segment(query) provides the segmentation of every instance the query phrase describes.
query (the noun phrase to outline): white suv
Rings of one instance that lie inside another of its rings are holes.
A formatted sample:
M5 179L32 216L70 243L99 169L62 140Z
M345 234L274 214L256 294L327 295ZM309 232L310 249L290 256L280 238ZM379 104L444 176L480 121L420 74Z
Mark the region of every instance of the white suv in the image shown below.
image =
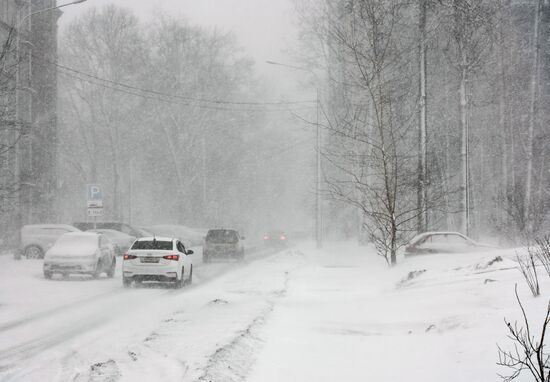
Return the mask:
M123 257L123 263L122 267L123 275L123 287L129 287L133 281L138 282L147 281L168 282L173 283L174 287L181 288L185 283L192 284L193 268L193 250L186 250L180 240L174 238L158 237L146 237L137 239L128 251Z

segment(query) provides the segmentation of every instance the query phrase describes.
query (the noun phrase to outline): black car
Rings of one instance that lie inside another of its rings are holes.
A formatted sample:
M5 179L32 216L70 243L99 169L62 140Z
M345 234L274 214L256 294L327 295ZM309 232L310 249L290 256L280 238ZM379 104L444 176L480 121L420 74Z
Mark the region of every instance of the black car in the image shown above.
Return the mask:
M229 229L210 229L205 238L205 243L203 249L203 262L208 263L213 258L217 258L242 260L244 257L244 245L243 243L244 237L240 236L237 230Z

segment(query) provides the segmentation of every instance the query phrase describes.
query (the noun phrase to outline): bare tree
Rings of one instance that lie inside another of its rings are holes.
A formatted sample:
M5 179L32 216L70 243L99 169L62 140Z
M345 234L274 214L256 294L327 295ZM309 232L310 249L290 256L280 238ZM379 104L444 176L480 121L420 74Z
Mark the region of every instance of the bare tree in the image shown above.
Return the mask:
M528 222L527 227L528 234L532 234L533 228L533 220L531 216L532 211L533 175L534 145L535 131L538 120L539 75L540 65L540 28L544 0L538 0L534 13L532 45L531 50L532 62L530 88L529 126L528 128L527 151L527 161L525 191L524 211L525 216L524 220Z
M424 211L418 209L414 195L417 183L416 168L411 160L417 154L413 145L414 129L415 101L412 95L414 87L409 76L410 46L402 34L407 32L396 27L404 22L407 7L405 3L382 1L357 1L346 5L344 17L335 18L325 14L329 26L326 33L332 49L331 53L340 62L343 73L340 85L348 101L340 114L326 116L333 144L325 150L325 158L337 171L336 175L326 180L331 197L357 207L367 219L365 225L380 254L391 264L395 264L397 251L405 241L418 216Z
M471 206L470 193L470 140L469 111L471 104L471 82L476 71L483 67L484 61L488 56L488 52L492 45L492 9L486 1L471 2L466 0L453 0L449 5L452 11L453 26L452 35L453 43L450 47L452 52L451 63L459 73L459 97L458 101L459 111L459 126L461 137L460 151L461 161L461 194L460 209L462 213L461 230L464 234L469 234Z
M2 227L2 234L0 238L8 241L15 236L13 231L12 220L17 208L17 203L19 184L17 177L17 163L16 154L17 142L21 139L22 127L16 118L15 107L16 79L17 64L15 50L15 32L13 28L8 28L0 41L0 227ZM3 243L10 245L14 243Z
M536 257L537 259L536 251L531 247L529 247L527 257L523 258L518 255L516 256L519 268L533 296L536 297L540 295L540 288L537 270L536 265Z
M550 234L543 237L536 239L536 245L534 250L536 256L539 261L543 266L546 271L548 276L550 277Z
M63 84L68 84L66 114L78 121L77 130L79 134L78 145L62 145L65 150L78 149L83 146L88 158L86 169L88 182L103 182L111 188L106 194L110 215L117 220L121 220L123 212L121 196L125 165L122 158L131 152L129 142L124 138L130 134L142 100L129 97L121 97L113 83L118 82L133 82L141 78L146 51L137 18L130 11L112 6L107 6L100 9L92 9L75 22L69 26L63 40L64 54L62 58L63 64L78 68L84 75L77 72L61 70ZM109 79L112 83L93 81L94 77ZM101 167L109 170L100 172Z
M85 182L100 182L108 190L105 194L105 209L110 218L125 220L133 209L132 218L138 221L159 221L181 224L209 225L208 215L218 214L232 221L243 219L242 204L250 205L258 200L244 184L249 183L251 175L240 164L246 154L260 154L265 144L251 147L246 142L263 124L265 106L244 102L246 98L254 99L258 91L254 78L251 61L243 55L233 35L191 25L184 20L160 14L151 25L142 23L128 10L114 6L92 9L68 26L62 39L63 53L60 67L61 93L63 97L61 145L63 188L72 199L71 203L64 201L63 213L72 218L84 210L80 194ZM148 179L137 187L137 179ZM145 203L152 208L135 208ZM127 190L132 196L124 197Z
M550 353L546 352L545 345L547 331L550 327L550 300L547 306L545 318L543 322L538 336L533 332L527 315L517 292L517 286L516 284L515 293L517 301L522 313L523 321L522 327L517 322L513 324L505 319L505 323L508 329L508 338L512 340L514 344L514 350L505 350L498 346L499 361L497 365L505 367L511 370L511 374L507 375L500 375L503 380L507 382L515 380L522 372L526 371L530 373L534 381L539 382L546 382L550 381Z

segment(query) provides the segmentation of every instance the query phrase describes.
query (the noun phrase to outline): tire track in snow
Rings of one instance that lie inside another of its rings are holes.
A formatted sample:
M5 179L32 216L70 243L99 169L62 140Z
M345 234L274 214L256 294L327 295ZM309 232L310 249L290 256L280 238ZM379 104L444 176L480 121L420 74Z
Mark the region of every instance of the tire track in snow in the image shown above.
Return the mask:
M289 278L289 272L287 271L282 289L271 292L270 296L267 301L268 305L252 322L229 343L217 349L210 357L204 370L202 375L198 378L198 382L239 382L244 380L250 371L256 360L255 356L258 352L258 348L262 347L265 341L261 335L261 329L265 324L268 317L274 309L278 298L283 298L286 294L288 290ZM296 254L302 254L298 251L295 251Z
M104 323L106 317L97 317L92 321L87 321L68 330L58 330L40 338L31 340L4 350L0 354L0 373L13 369L14 371L3 377L7 380L14 378L20 380L17 366L21 366L24 361L43 352L55 346L81 335L84 330L88 329L92 329L97 327Z
M42 311L33 314L23 318L10 321L0 325L0 333L32 322L38 320L50 317L54 315L62 313L68 310L74 309L99 299L110 297L123 291L117 288L100 294L90 296L86 298L82 299L58 306Z
M93 329L99 328L111 319L104 314L105 306L114 303L123 296L127 297L129 291L136 298L140 296L140 288L134 288L130 291L126 290L121 288L95 295L36 313L18 320L13 320L0 325L0 333L5 333L14 329L19 329L27 325L39 325L41 320L50 320L60 317L64 320L74 311L87 307L91 304L92 308L97 307L97 311L93 312L93 317L83 322L70 322L68 326L52 330L47 330L45 334L38 331L35 337L24 342L11 346L0 351L0 375L2 380L19 380L24 379L24 375L28 374L43 365L32 366L29 360L55 347L63 344ZM240 268L240 263L224 262L219 262L210 264L197 263L198 277L197 283L181 290L163 289L154 294L157 298L176 296L184 293L190 288L196 288L206 284L224 274L229 273ZM270 248L266 249L254 248L256 249L244 258L247 263L265 259L279 252L278 250ZM152 288L142 287L147 290ZM101 370L98 365L97 371Z

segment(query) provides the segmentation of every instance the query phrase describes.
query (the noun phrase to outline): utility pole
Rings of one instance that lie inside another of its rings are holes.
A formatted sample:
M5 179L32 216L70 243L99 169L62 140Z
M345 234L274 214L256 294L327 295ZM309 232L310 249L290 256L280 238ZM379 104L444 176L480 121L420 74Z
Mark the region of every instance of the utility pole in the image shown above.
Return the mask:
M203 128L201 147L202 165L202 205L203 219L207 218L207 208L206 204L207 196L206 184L207 180L206 173L207 168L206 161L206 134ZM203 224L206 224L206 221L203 221Z
M307 68L271 61L266 61L267 64L281 66L296 70L305 71L313 75L316 80L316 124L316 145L315 143L316 157L315 184L315 236L317 248L322 248L323 234L322 203L321 197L322 181L321 143L322 141L320 126L319 122L320 102L319 80L316 74L311 70Z
M316 197L316 240L317 248L322 248L323 228L322 214L321 193L321 179L322 175L321 168L321 135L319 121L319 89L317 86L316 91L316 191L315 189Z
M130 159L129 168L129 193L128 197L129 199L128 220L128 224L132 224L133 201L133 165L134 161Z

